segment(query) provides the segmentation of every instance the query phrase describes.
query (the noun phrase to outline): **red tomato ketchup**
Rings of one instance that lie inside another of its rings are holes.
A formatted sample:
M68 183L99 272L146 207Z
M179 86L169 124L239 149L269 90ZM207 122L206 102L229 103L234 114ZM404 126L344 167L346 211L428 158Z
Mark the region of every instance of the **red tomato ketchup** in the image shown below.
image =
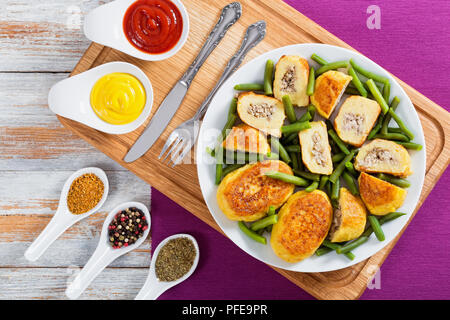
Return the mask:
M183 21L179 10L170 0L138 0L131 5L126 12L123 21L123 26L124 32L129 42L138 49L146 53L155 54L165 53L173 48L179 40L181 36L183 27Z

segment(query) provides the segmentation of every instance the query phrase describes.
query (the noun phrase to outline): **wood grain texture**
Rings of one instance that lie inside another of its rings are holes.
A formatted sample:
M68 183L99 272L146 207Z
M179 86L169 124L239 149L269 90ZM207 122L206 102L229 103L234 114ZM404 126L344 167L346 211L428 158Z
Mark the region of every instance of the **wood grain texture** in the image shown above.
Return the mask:
M16 0L14 1L2 1L0 13L0 40L2 44L0 48L0 71L26 71L53 72L70 71L89 44L89 41L85 38L81 29L83 15L106 1L92 0L65 0L51 1L29 0Z
M246 61L272 49L291 44L307 42L319 42L332 44L352 49L346 44L292 8L280 1L261 0L257 1L243 0L243 16L225 37L221 44L212 54L198 74L179 110L161 137L147 154L132 164L124 164L121 160L129 148L143 130L144 126L133 132L126 135L115 136L104 134L67 119L60 118L61 122L84 139L133 172L204 221L220 231L210 215L202 198L198 183L195 165L181 165L172 169L160 163L157 157L169 133L179 124L192 116L203 99L209 92L220 75L226 62L239 45L246 26L262 18L267 21L268 36L247 56ZM142 68L147 73L155 89L155 105L158 106L172 86L194 58L197 52L216 20L220 10L228 1L222 0L206 1L185 0L184 3L190 13L191 33L186 45L177 56L157 64L145 62L108 48L93 43L72 73L76 74L103 63L119 60L131 62ZM400 236L383 250L371 258L352 267L334 272L307 274L275 269L280 273L316 297L322 299L356 299L362 294L374 268L381 265ZM423 191L416 212L440 176L448 165L450 153L450 116L446 111L404 83L398 80L410 97L419 114L425 131L427 146L427 172ZM149 167L159 169L149 171Z

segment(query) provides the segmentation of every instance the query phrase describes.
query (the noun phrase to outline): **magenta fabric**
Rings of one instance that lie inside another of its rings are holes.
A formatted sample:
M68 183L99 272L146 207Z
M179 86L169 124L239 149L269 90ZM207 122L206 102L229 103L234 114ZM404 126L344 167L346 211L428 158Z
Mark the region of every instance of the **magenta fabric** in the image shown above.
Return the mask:
M450 107L449 81L450 63L450 0L433 1L400 0L394 1L347 1L327 0L312 1L286 0L286 2L382 66L449 111ZM314 299L310 295L267 266L246 254L229 240L153 188L152 201L152 232L154 247L164 238L175 233L186 232L195 236L201 249L200 264L193 276L184 283L163 294L159 299ZM380 279L380 289L367 289L360 299L450 299L450 223L448 191L450 187L450 174L446 171L381 268ZM381 30L369 30L366 26L368 5L378 5L381 10Z

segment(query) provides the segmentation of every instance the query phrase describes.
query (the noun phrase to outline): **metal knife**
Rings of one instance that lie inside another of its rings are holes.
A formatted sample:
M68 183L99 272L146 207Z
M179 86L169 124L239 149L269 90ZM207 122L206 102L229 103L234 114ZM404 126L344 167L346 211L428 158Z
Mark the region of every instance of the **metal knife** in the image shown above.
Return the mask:
M190 86L193 79L203 64L210 54L217 46L228 30L240 17L242 13L242 8L240 2L233 2L224 7L220 16L219 20L210 34L197 57L186 72L171 90L163 101L151 120L147 127L127 153L123 160L128 163L135 161L147 152L162 133L180 106Z

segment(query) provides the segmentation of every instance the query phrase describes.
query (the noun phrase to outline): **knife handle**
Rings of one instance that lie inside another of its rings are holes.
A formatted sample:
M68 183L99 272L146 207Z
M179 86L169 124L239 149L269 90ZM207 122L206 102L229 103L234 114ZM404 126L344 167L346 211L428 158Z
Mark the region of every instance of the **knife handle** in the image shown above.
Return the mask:
M264 39L266 32L266 25L265 21L258 21L248 27L240 48L230 60L229 60L221 77L216 84L216 85L204 101L198 110L194 117L195 121L201 119L206 111L214 95L224 82L228 79L231 74L235 72L242 62L247 53L253 48L261 41Z
M240 17L242 13L242 8L240 2L233 2L224 7L220 16L219 20L210 34L207 39L200 52L194 61L180 80L182 82L188 87L189 87L193 79L205 61L211 53L214 50L225 35L228 30Z

